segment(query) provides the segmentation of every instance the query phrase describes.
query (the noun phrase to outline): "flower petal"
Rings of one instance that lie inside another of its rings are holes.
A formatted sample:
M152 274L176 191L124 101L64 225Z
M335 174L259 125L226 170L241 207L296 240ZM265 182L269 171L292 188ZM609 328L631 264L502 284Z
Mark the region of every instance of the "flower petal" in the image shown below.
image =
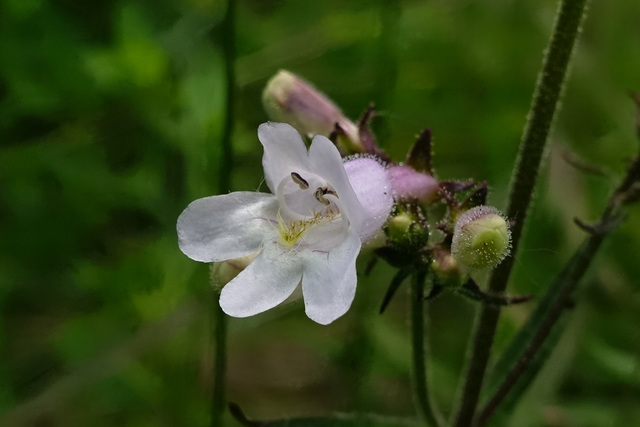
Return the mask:
M258 250L262 244L265 234L270 232L274 226L270 221L276 218L278 207L277 198L270 194L250 192L235 192L230 194L203 198L195 200L182 212L177 222L177 228L180 249L189 257L197 261L205 262L220 261L242 257Z
M313 172L319 176L327 180L336 191L340 200L342 206L351 224L360 232L364 221L364 214L363 209L348 179L340 153L332 142L324 136L316 135L313 139L309 151L309 161Z
M342 243L327 252L309 251L304 251L304 269L302 281L302 286L306 315L319 324L327 325L345 314L351 305L355 294L357 278L355 262L361 246L360 237L354 229L350 227L350 232Z
M301 259L295 256L293 252L286 252L275 242L265 243L264 249L252 263L222 289L220 300L220 306L226 314L235 317L245 317L252 316L270 309L281 303L292 294L300 281L303 269L303 263Z
M374 158L368 157L360 157L345 162L344 167L350 183L365 213L365 218L362 226L360 232L361 239L365 240L379 230L386 221L390 213L394 203L393 198L391 181L387 168Z
M288 124L282 123L267 122L260 125L258 129L258 137L264 148L263 165L267 184L272 193L275 194L278 186L283 179L290 177L291 172L296 172L304 174L304 172L309 170L309 161L306 147L300 135L297 130Z

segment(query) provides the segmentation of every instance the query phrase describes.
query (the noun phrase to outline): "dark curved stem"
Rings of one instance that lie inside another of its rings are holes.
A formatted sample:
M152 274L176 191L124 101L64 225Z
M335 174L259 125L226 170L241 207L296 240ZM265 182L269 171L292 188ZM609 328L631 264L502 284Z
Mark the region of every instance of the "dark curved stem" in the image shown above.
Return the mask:
M572 261L560 275L565 278L560 284L560 290L548 289L548 293L558 292L554 302L545 314L544 318L538 329L518 360L511 368L496 391L478 415L475 425L479 427L485 426L530 365L542 347L560 318L567 309L573 305L573 296L581 280L599 249L605 237L620 223L618 219L620 209L624 203L626 196L640 180L640 153L636 158L628 170L624 179L612 195L597 225L586 231L591 233L575 255Z
M549 133L557 108L566 76L569 62L585 13L587 0L562 0L537 85L520 147L512 180L507 215L515 221L512 231L513 253L516 253L533 193ZM481 389L500 312L497 308L483 304L475 323L475 330L460 402L454 421L455 427L468 427L472 421ZM493 273L489 281L488 290L493 293L501 293L505 291L515 258L509 257Z
M222 25L222 47L225 60L226 92L226 100L225 119L221 145L221 152L218 181L218 194L225 194L231 190L231 175L233 167L233 148L231 140L234 122L235 70L235 19L236 7L235 0L228 0L226 13ZM226 407L225 396L227 353L227 319L218 302L219 298L219 291L215 291L214 295L213 308L213 319L215 327L214 338L215 342L214 359L214 379L212 401L212 410L211 427L219 427L223 426L223 418Z
M425 315L424 288L427 272L424 270L419 270L412 276L411 310L412 361L413 363L412 377L413 383L414 399L420 418L426 422L429 427L437 427L441 425L440 419L432 404L428 388L426 362L425 335Z
M525 350L506 376L503 382L485 406L479 413L474 424L477 427L483 427L487 424L499 406L504 400L533 361L539 351L545 343L546 339L551 333L558 320L568 307L572 306L572 296L577 285L590 265L603 240L603 235L592 235L583 245L579 251L576 261L570 265L571 269L556 299L546 315L542 323Z

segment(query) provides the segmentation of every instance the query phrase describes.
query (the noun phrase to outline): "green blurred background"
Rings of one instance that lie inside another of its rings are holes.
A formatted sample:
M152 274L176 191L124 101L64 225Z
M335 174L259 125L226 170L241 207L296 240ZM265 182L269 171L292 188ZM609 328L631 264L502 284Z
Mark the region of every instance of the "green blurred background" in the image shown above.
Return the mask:
M225 84L220 25L226 5L216 0L79 1L0 0L0 426L201 426L208 425L212 376L212 307L216 303L208 280L208 266L191 261L178 250L174 222L189 201L216 192L225 106ZM555 0L433 1L354 0L348 1L238 0L233 186L234 190L257 190L262 180L256 127L267 119L259 98L267 79L283 67L315 83L354 120L372 100L382 115L374 124L382 146L396 159L401 161L418 131L429 126L434 133L437 171L441 178L489 180L492 204L503 208L515 153L556 8ZM394 270L380 263L371 278L360 275L357 297L351 312L326 328L307 319L298 301L249 319L230 319L228 399L240 404L249 416L264 419L336 412L367 411L411 417L406 288L402 290L382 317L376 312ZM638 146L634 129L635 111L626 91L640 88L640 1L593 2L556 125L527 234L521 246L509 292L541 294L584 236L571 222L574 216L593 221ZM640 210L637 206L608 242L588 277L588 287L557 350L515 414L513 426L631 426L640 419ZM448 413L456 390L475 305L447 293L429 304L433 387L438 404ZM504 310L495 348L502 349L533 307L532 303ZM562 160L567 150L607 170L608 177L585 176Z

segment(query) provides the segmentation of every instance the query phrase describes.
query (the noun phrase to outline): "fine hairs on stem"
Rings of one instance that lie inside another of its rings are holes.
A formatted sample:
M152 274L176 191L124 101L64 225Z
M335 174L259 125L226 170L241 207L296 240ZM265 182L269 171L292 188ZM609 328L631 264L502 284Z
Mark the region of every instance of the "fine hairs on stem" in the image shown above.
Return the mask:
M419 270L413 273L411 287L411 326L412 348L412 360L413 366L412 375L414 395L414 399L420 418L427 422L427 425L437 427L444 425L433 405L429 391L427 377L425 338L426 333L425 328L425 312L424 289L427 274L426 270Z
M544 317L535 334L517 361L505 376L501 384L478 415L476 421L476 426L481 427L485 426L533 361L558 322L560 318L572 304L573 296L581 280L599 249L605 237L620 224L620 208L634 198L634 190L640 181L640 153L638 153L634 161L627 171L626 176L611 196L597 225L584 227L590 235L583 243L565 269L560 275L559 290L549 289L549 293L556 294L553 303L547 310ZM577 225L582 223L576 219Z
M516 253L528 210L533 194L551 126L556 112L566 77L568 66L579 31L586 14L587 0L561 0L548 48L534 94L511 182L511 188L506 215L515 221L512 231L513 254ZM472 423L481 390L500 311L495 307L483 305L476 320L459 404L454 416L454 427L468 427ZM493 272L489 281L489 291L493 293L502 293L506 288L513 264L513 257L509 257Z

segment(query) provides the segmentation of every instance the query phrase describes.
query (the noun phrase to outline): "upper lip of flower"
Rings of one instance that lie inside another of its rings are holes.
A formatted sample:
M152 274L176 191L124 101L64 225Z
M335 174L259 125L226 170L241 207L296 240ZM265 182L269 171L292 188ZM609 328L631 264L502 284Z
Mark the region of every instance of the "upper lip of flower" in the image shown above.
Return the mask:
M245 317L264 311L280 303L290 295L301 280L307 315L318 323L327 324L344 314L350 306L355 292L356 280L355 261L361 246L361 241L382 225L391 206L390 196L387 210L385 201L382 218L369 218L350 182L338 150L329 140L321 136L315 136L308 151L296 130L286 124L266 123L259 127L258 136L264 147L263 164L266 182L273 194L242 192L199 199L190 204L179 217L177 226L181 251L193 259L204 262L221 261L241 257L260 250L258 257L222 290L220 304L226 313L236 317ZM373 160L372 174L382 175L382 181L387 179L385 169ZM380 190L387 197L388 185L384 184Z
M327 138L316 136L313 140L308 152L297 131L288 125L268 122L261 125L258 130L258 136L264 147L263 166L265 173L265 180L271 192L277 196L282 206L284 201L283 195L285 186L297 187L299 191L307 191L300 188L297 179L302 178L309 188L309 200L313 201L314 192L319 188L329 188L340 196L340 212L348 217L350 223L360 232L364 219L363 209L350 183L346 173L339 153L335 147Z
M309 234L317 234L322 231L326 233L333 232L342 237L346 235L350 222L346 214L341 213L344 209L343 204L336 190L328 183L323 182L322 178L316 175L307 175L303 177L301 173L291 172L290 179L284 178L278 185L276 192L279 208L277 220L280 242L286 248L303 246L329 249L339 242L330 242L318 236L311 240L307 238Z

